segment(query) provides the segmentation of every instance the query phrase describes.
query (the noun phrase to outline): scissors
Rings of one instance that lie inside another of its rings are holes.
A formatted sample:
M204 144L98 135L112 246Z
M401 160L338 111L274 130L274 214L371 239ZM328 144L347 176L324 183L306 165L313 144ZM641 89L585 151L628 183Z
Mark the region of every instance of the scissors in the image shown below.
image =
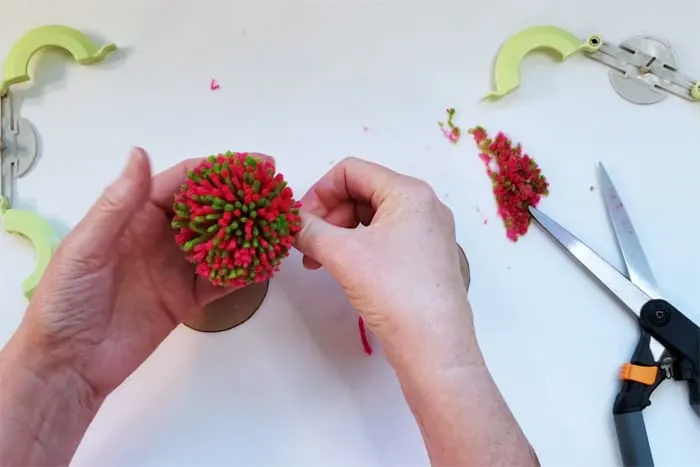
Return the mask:
M623 365L620 372L621 388L614 402L613 413L621 457L624 465L630 467L652 467L654 463L643 417L643 410L651 404L650 398L655 389L666 379L687 382L689 393L689 405L700 418L700 328L660 294L630 219L613 184L603 165L599 164L603 199L624 261L626 272L620 272L578 238L538 209L530 206L530 213L539 225L618 299L636 319L640 327L640 337L629 363Z

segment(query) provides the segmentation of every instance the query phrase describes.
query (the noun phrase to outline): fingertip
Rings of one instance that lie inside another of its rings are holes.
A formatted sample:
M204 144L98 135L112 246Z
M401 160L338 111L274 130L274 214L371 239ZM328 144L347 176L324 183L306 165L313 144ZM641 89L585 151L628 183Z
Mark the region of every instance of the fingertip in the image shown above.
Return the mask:
M132 156L141 157L148 157L148 152L142 147L138 146L134 146L131 150L130 152Z
M81 248L81 255L85 258L96 258L100 261L104 261L105 255L118 239L136 211L147 202L152 182L149 159L145 151L141 148L133 148L129 153L128 160L118 177L102 191L101 195L93 204L86 215L72 231L70 237L73 242Z
M133 147L129 153L129 160L125 169L125 174L129 174L139 175L144 172L147 172L150 179L151 174L151 163L150 158L146 150L141 147Z
M301 213L301 229L295 237L294 244L294 248L304 255L313 258L322 258L324 249L327 248L327 242L330 235L332 235L335 228L326 223L324 220L302 210Z

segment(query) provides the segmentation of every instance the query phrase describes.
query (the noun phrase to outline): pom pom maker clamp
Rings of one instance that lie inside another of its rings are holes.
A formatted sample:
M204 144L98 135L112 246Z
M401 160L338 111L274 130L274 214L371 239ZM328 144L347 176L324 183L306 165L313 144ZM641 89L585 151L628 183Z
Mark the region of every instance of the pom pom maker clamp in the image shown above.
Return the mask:
M21 235L30 240L36 252L36 263L34 271L22 282L22 289L25 297L30 300L39 281L58 244L58 237L49 223L32 212L12 209L13 197L16 179L24 176L33 167L37 154L37 147L36 136L31 125L27 120L15 118L12 111L11 97L7 95L0 97L0 213L5 231Z
M565 30L554 26L536 26L524 30L511 37L502 47L496 59L493 75L494 90L484 98L489 99L498 99L515 90L520 85L520 64L529 53L542 50L563 61L581 51L584 56L609 67L609 77L612 87L620 97L634 104L653 104L661 101L671 94L692 102L700 101L700 82L680 73L678 60L671 46L664 40L648 35L634 36L617 45L606 42L599 34L593 34L584 40Z
M29 66L32 57L39 51L46 48L59 48L68 52L77 62L85 65L98 62L104 58L108 52L117 49L113 43L97 48L90 39L81 32L65 26L43 26L30 31L14 44L4 64L2 79L0 83L0 213L4 230L9 233L18 234L30 240L36 252L36 262L34 271L22 282L22 289L25 297L30 300L60 240L52 226L46 221L33 212L13 209L16 180L26 175L34 165L38 155L37 137L33 127L29 121L19 117L13 107L10 89L12 85L30 81Z

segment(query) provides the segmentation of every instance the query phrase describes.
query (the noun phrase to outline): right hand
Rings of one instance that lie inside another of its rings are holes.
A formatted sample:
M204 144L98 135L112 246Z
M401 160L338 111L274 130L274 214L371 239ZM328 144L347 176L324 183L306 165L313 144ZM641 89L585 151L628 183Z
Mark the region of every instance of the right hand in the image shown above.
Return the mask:
M425 353L445 351L452 364L472 363L480 359L473 330L471 310L460 269L453 214L438 198L431 186L424 181L397 173L380 165L350 157L336 165L312 187L302 199L303 227L295 242L295 247L304 254L304 265L313 270L322 266L341 284L351 303L383 345L387 354L398 352L407 356L416 352Z

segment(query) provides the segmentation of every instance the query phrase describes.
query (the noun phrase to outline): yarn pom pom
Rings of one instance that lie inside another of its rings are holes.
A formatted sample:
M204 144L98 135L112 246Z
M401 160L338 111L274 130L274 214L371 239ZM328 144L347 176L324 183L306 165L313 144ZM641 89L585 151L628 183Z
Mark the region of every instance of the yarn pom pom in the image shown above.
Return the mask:
M227 153L209 157L188 173L188 178L175 197L172 226L176 231L176 242L184 252L188 261L196 265L196 273L216 285L239 287L266 280L279 270L281 260L288 255L295 235L301 230L300 203L294 200L292 190L287 185L282 174L275 174L274 162L244 153Z

